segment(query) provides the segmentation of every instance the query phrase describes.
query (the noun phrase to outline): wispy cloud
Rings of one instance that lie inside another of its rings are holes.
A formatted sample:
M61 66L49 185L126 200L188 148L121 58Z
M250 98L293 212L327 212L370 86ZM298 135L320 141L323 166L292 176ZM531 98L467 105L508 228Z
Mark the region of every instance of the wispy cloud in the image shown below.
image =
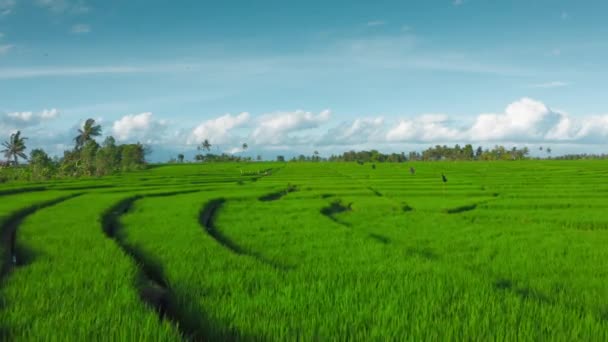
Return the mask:
M460 6L464 4L464 0L453 0L452 3L455 6Z
M12 13L14 8L16 5L16 1L14 0L0 0L0 17L8 15Z
M375 21L370 21L365 24L369 27L374 27L386 25L386 22L381 20L373 20Z
M86 13L90 11L90 7L82 0L36 0L36 4L41 7L47 9L52 12L57 14L68 13L79 14Z
M536 84L529 85L530 88L552 88L565 87L569 85L569 83L561 81L551 81L553 82L549 82Z
M86 24L75 24L77 25L73 25L71 29L71 33L78 34L85 34L90 32L91 30L91 29L90 25Z
M178 64L157 64L159 65L135 66L121 65L113 66L64 66L36 67L24 68L20 67L10 68L0 68L0 79L17 79L47 77L60 77L81 76L101 74L124 74L143 73L188 71L199 68L199 66L193 66Z
M6 45L0 45L0 55L6 54L10 50L13 48L13 45L8 44Z

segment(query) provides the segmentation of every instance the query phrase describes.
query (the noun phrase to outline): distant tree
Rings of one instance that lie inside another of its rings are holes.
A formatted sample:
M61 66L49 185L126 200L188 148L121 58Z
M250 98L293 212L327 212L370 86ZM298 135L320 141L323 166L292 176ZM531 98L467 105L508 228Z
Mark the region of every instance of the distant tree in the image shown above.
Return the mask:
M278 155L276 158L277 161L280 162L285 162L285 157L282 155Z
M79 173L83 175L90 176L96 174L97 158L97 154L100 148L99 144L95 140L91 140L86 141L86 142L79 151L80 153Z
M256 160L258 161L262 161L262 156L261 155L257 155Z
M184 155L180 153L179 155L178 153L177 160L179 163L183 163L184 159Z
M27 160L27 156L25 153L26 148L25 143L26 138L21 136L21 132L17 131L16 133L11 134L9 140L5 142L1 145L5 147L5 149L1 151L4 155L7 160L7 163L13 162L16 167L18 164L18 159L21 158Z
M204 150L208 152L210 151L212 146L209 141L208 139L204 139L203 143L199 146L197 148L200 152L200 150Z
M43 179L47 179L51 177L54 171L54 165L53 161L44 150L40 149L35 149L30 152L29 164L32 174L32 178L36 180Z
M319 153L316 149L313 153L314 155L314 160L317 161L319 160Z
M143 145L139 143L135 144L128 144L120 145L120 153L121 169L125 171L141 169L145 164L145 149Z
M247 143L243 143L242 146L243 151L246 151L248 149L248 145Z
M115 140L112 136L108 136L104 141L102 145L98 150L96 156L96 169L95 174L99 176L111 174L118 170L120 165L120 152L119 148L116 144Z
M549 156L551 154L552 150L549 146L547 149L546 147L546 152Z
M476 150L475 155L475 159L481 159L481 158L483 154L483 149L480 145Z
M85 143L101 135L102 133L102 129L100 125L96 125L95 119L88 118L85 122L82 128L78 129L79 135L74 138L76 145L76 149L79 149L83 147Z

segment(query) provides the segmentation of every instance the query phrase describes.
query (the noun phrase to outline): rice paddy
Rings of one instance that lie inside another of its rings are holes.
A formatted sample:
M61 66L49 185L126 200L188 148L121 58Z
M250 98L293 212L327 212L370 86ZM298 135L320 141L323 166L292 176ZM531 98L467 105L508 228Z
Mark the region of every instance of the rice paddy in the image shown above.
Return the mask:
M431 162L392 164L320 163L221 163L155 166L144 171L103 178L20 184L0 185L2 276L0 280L0 340L10 340L390 340L608 340L608 181L608 164L604 161L520 161L516 162Z

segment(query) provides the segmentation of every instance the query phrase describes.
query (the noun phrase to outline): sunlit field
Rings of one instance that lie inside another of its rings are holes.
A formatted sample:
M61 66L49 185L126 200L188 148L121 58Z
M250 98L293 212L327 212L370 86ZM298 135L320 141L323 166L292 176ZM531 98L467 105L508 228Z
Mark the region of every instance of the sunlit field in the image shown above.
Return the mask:
M2 227L2 277L0 281L0 339L5 340L362 340L607 340L608 332L608 161L520 161L516 162L439 162L382 164L332 163L210 163L159 166L121 176L35 183L8 183L0 186L0 223Z

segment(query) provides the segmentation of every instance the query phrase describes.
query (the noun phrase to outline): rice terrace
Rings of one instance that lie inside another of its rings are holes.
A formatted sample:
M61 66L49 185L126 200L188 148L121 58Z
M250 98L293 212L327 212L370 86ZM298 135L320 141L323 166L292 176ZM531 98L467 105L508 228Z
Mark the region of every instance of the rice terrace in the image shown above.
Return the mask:
M451 162L362 165L354 163L223 163L155 166L147 170L102 178L13 185L2 185L3 262L0 319L4 338L32 340L51 336L59 340L96 338L139 340L211 339L332 340L346 337L359 340L378 339L528 339L605 340L608 326L605 261L608 225L606 161L523 161L519 162ZM439 176L442 172L450 179L444 185Z
M608 342L608 39L608 1L450 0L215 1L91 0L0 0L0 341L523 341Z

